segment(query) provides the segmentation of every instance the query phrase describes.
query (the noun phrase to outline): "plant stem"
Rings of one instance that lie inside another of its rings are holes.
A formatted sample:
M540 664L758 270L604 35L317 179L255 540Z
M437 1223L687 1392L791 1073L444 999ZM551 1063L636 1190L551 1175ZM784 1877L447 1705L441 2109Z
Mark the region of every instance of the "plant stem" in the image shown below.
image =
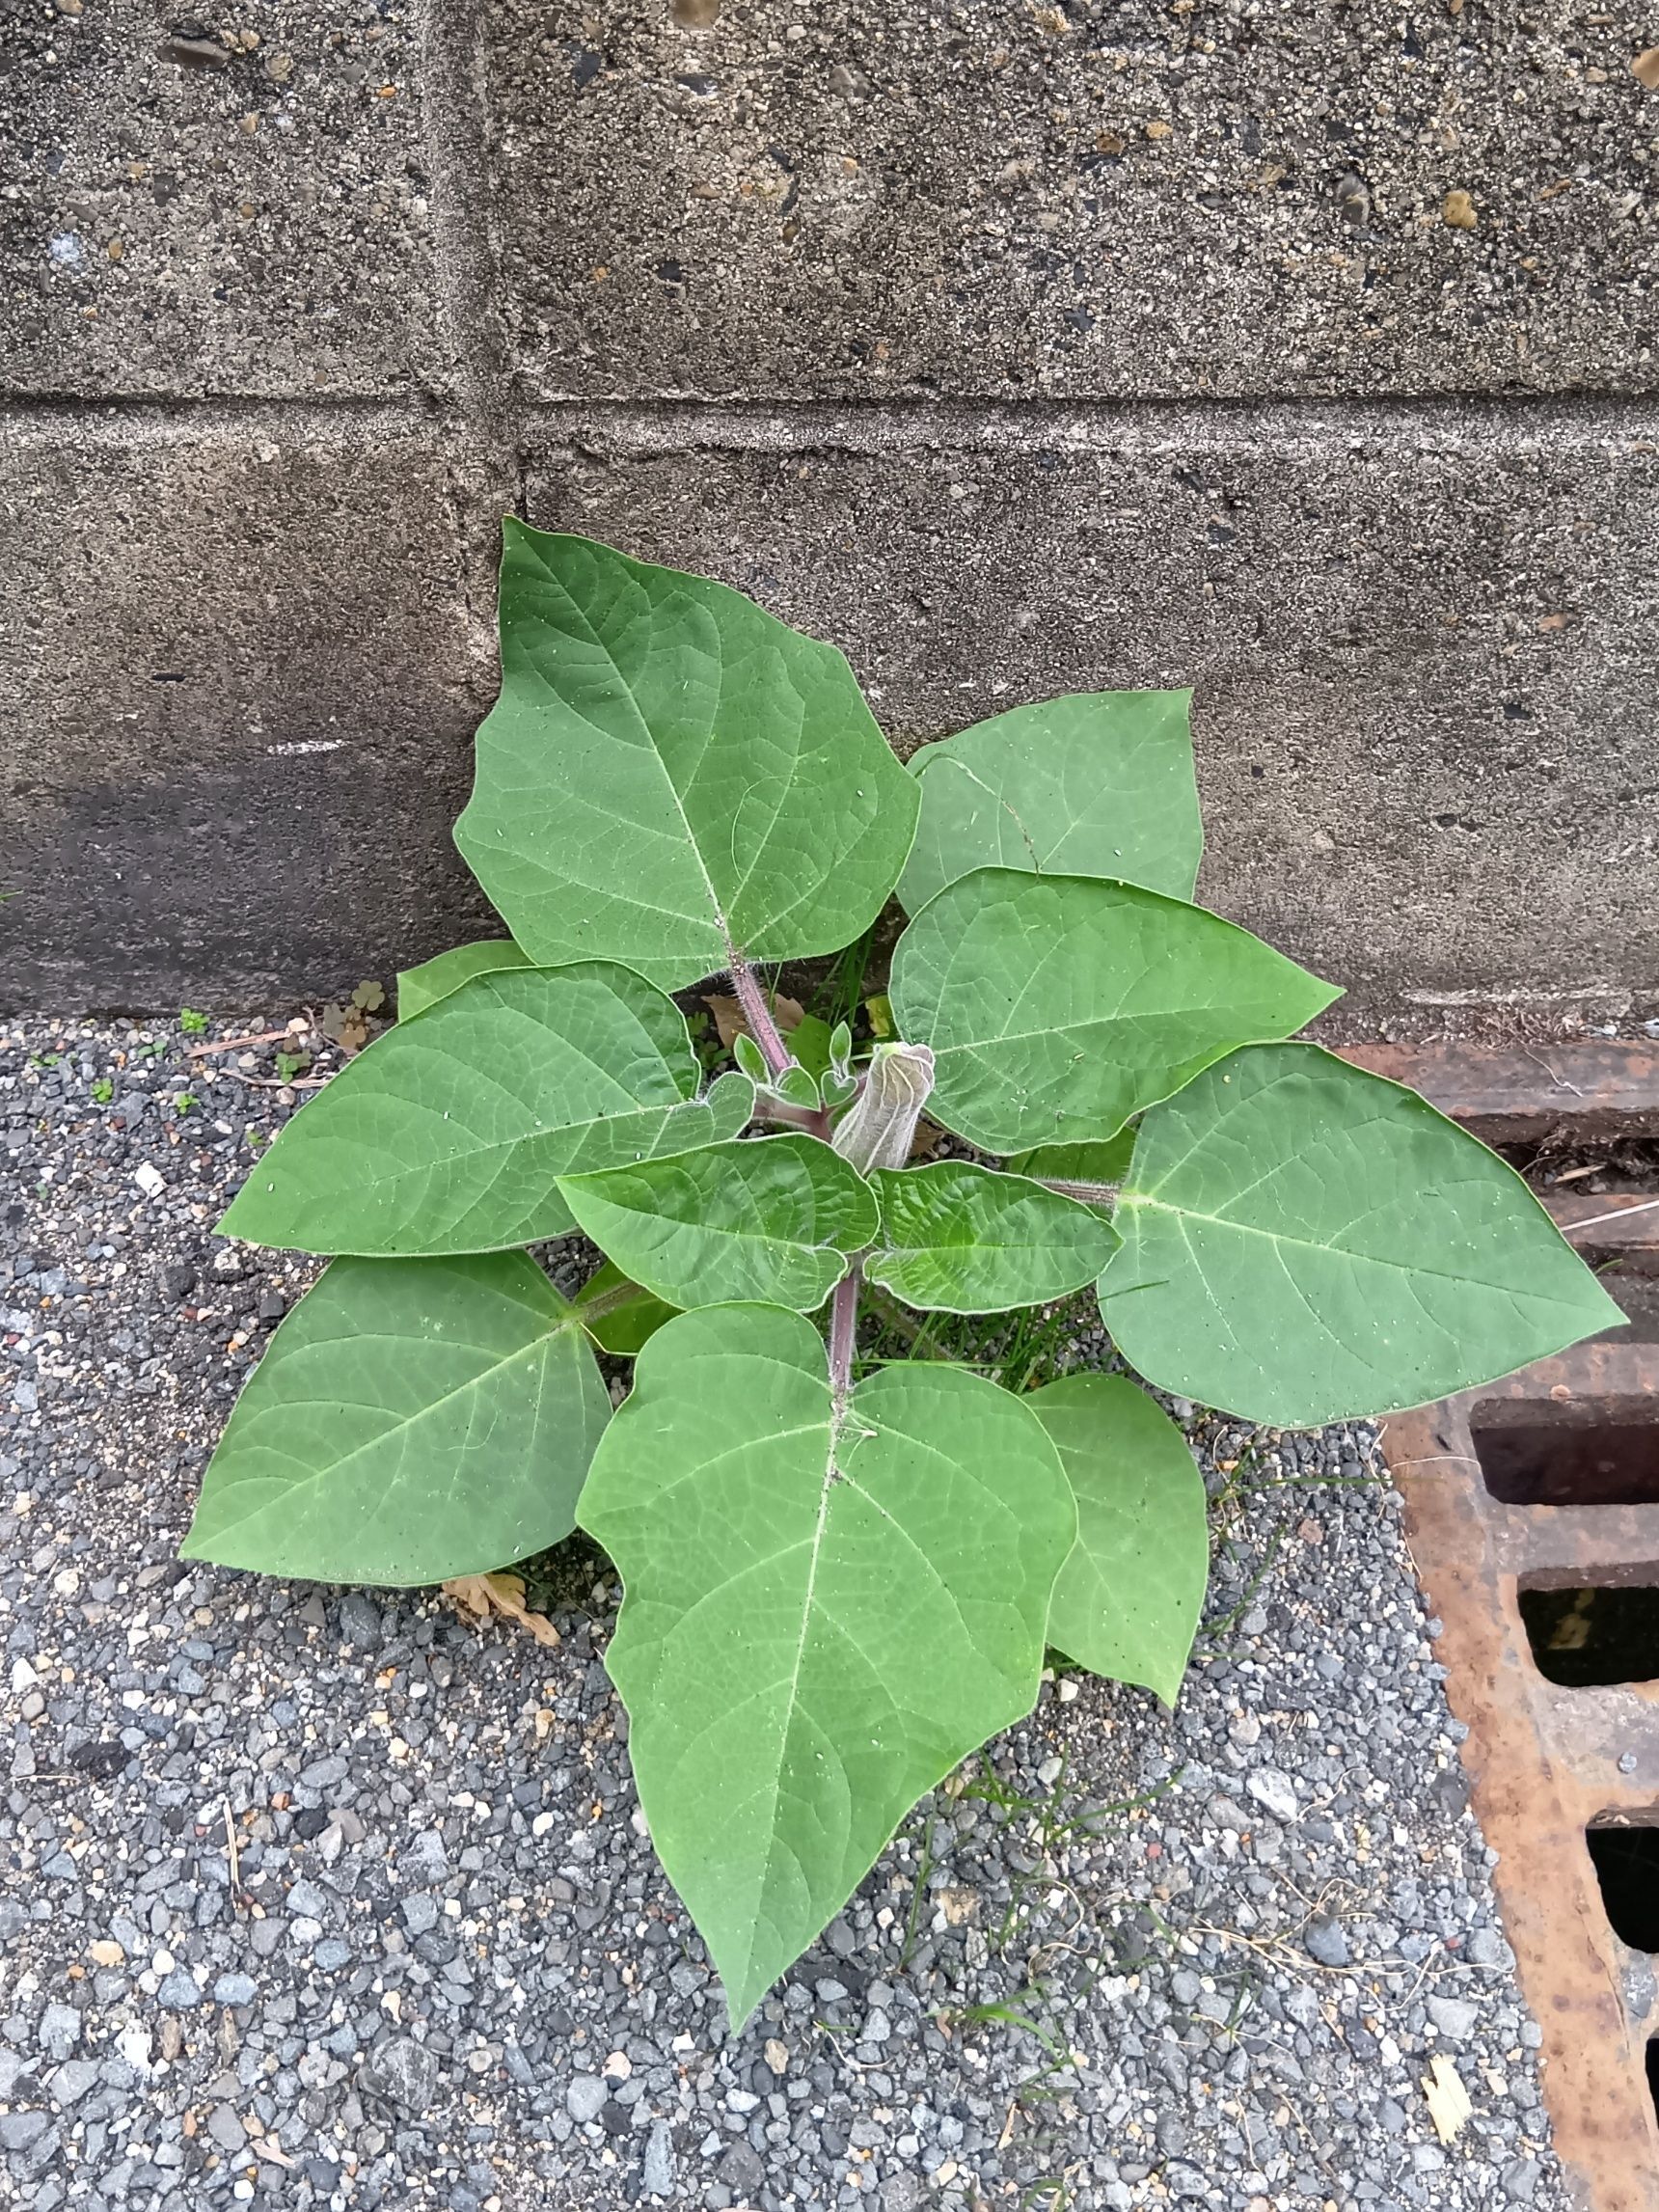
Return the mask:
M571 1301L572 1316L584 1324L606 1317L644 1295L640 1286L629 1280L623 1280L589 1297L579 1292L575 1300Z
M832 1294L829 1334L829 1368L834 1416L838 1426L850 1392L860 1288L862 1280L861 1266L856 1261Z
M1095 1207L1114 1205L1118 1197L1120 1186L1115 1184L1062 1180L1043 1178L1044 1187L1057 1193Z
M781 1074L791 1063L791 1055L774 1021L767 997L745 960L734 945L728 945L730 956L729 976L749 1030L773 1073Z
M754 1112L755 1119L784 1123L803 1129L816 1135L827 1135L825 1114L820 1110L792 1106L786 1102L768 1096L757 1097Z

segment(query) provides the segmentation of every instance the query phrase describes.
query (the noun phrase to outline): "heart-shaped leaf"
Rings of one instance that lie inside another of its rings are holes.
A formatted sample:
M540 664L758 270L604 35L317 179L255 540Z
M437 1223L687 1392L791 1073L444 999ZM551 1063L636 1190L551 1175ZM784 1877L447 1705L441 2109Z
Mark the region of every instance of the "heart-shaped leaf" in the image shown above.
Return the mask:
M1037 1694L1050 1590L1075 1537L1075 1512L1053 1445L1026 1406L985 1380L940 1363L887 1367L857 1385L837 1414L817 1332L796 1316L750 1306L687 1313L660 1331L640 1354L634 1390L595 1457L581 1519L621 1569L627 1595L606 1662L630 1712L630 1755L656 1849L721 1972L734 2028L846 1901L910 1808L988 1736L1029 1711Z
M612 1405L592 1353L568 1306L526 1254L449 1260L337 1260L285 1322L245 1386L208 1468L182 1555L261 1572L328 1581L414 1586L496 1569L559 1542L574 1527L576 1501Z
M817 1308L846 1272L851 1256L874 1241L880 1224L873 1188L825 1144L807 1135L787 1134L719 1145L700 1152L601 1175L561 1180L560 1189L577 1222L631 1278L680 1309L749 1299L806 1312Z
M993 1153L1108 1137L1134 1112L1178 1089L1201 1069L1242 1042L1285 1036L1307 1023L1340 995L1246 932L1202 910L1135 887L1091 879L987 869L963 878L939 893L910 922L895 954L890 993L903 1036L935 1051L935 1086L928 1111L962 1137Z
M557 969L522 969L476 976L413 1022L401 1023L340 1071L294 1119L251 1175L221 1225L224 1233L272 1246L391 1257L500 1249L566 1232L572 1221L555 1181L561 1173L603 1169L727 1139L745 1125L752 1108L752 1086L741 1076L722 1077L703 1102L694 1098L701 1071L683 1018L671 1000L626 969L594 962Z
M400 972L397 979L397 1019L408 1020L449 996L476 975L530 966L524 951L510 938L477 942L452 948L415 968Z
M1047 1640L1068 1658L1099 1675L1149 1687L1171 1707L1176 1703L1202 1606L1210 1568L1206 1490L1183 1434L1146 1392L1123 1377L1078 1372L1062 1378L1024 1399L1055 1444L1077 1503L1078 1538L1054 1587Z
M864 1263L866 1276L915 1308L965 1314L995 1312L1059 1298L1097 1277L1117 1245L1117 1234L1100 1215L1033 1182L957 1160L903 1171L879 1171L874 1177L882 1214L881 1245Z
M1400 1409L1486 1381L1623 1320L1619 1310L1563 1239L1519 1177L1492 1153L1412 1093L1308 1045L1280 1045L1237 1051L1145 1117L1114 1218L1125 1243L1100 1282L1102 1315L1124 1356L1156 1385L1263 1423L1298 1428Z
M476 790L455 830L461 852L529 954L544 965L598 957L621 961L671 990L729 967L734 945L753 960L777 961L840 950L874 919L896 883L913 833L919 794L886 745L841 653L786 626L734 589L635 560L584 538L540 533L508 518L501 574L502 695L477 735Z
M998 865L1032 872L1110 878L1190 899L1203 845L1189 723L1190 691L1079 694L1014 709L918 752L910 765L921 780L922 801L915 840L897 890L906 911L913 915L945 886L979 868Z

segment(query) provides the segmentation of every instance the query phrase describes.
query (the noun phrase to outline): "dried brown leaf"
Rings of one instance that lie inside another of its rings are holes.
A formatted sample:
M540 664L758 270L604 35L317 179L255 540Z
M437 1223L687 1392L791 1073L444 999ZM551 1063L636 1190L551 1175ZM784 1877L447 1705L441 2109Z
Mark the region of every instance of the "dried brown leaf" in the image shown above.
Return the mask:
M558 1632L547 1618L527 1608L524 1601L524 1580L518 1575L499 1571L454 1577L442 1584L441 1593L454 1601L465 1619L481 1627L497 1616L517 1622L541 1645L553 1647L560 1643Z
M729 1051L738 1036L752 1034L739 1000L730 995L708 995L703 1001L713 1017L721 1045ZM769 1001L773 1016L780 1034L787 1036L804 1018L804 1007L798 1001L788 997L774 995Z

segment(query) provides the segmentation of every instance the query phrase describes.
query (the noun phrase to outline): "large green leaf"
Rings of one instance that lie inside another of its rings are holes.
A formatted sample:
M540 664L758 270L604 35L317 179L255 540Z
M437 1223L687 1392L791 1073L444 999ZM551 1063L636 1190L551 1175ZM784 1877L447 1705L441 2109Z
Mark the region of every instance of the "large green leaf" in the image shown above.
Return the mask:
M903 906L912 915L939 890L972 870L989 866L1127 881L1183 899L1192 896L1203 841L1189 723L1190 691L1174 690L1074 695L1011 710L918 752L911 765L921 780L922 801L915 840L897 890Z
M1098 1674L1148 1687L1172 1707L1176 1702L1200 1613L1208 1578L1209 1545L1206 1491L1185 1438L1147 1393L1123 1377L1081 1372L1061 1378L1025 1399L1055 1443L1077 1503L1078 1539L1055 1585L1049 1617L1048 1641L1070 1659Z
M1292 1428L1397 1410L1486 1381L1621 1321L1621 1314L1510 1168L1416 1095L1308 1045L1278 1045L1237 1051L1144 1118L1115 1216L1125 1243L1100 1282L1103 1317L1125 1357L1155 1384L1264 1423Z
M1200 909L1138 888L1098 880L989 869L965 877L942 891L911 920L896 950L890 994L903 1037L932 1046L937 1065L929 1113L965 1139L993 1153L1109 1137L1131 1113L1177 1090L1203 1067L1242 1042L1287 1036L1340 995L1247 933Z
M284 1324L245 1386L210 1463L182 1555L260 1572L330 1581L411 1586L498 1568L558 1542L574 1527L577 1497L612 1406L592 1353L569 1308L526 1254L460 1259L336 1261Z
M399 1021L410 1019L450 995L476 975L530 966L524 951L510 938L476 942L453 948L413 969L401 971L397 978L396 1010Z
M678 1158L600 1175L561 1179L560 1189L578 1224L610 1254L627 1276L682 1310L746 1299L805 1311L816 1309L847 1271L850 1256L874 1241L880 1225L873 1188L825 1144L810 1136L788 1134L722 1144Z
M1053 1445L1023 1403L981 1379L932 1362L887 1367L857 1386L838 1425L821 1340L806 1321L772 1309L737 1305L684 1315L661 1330L640 1353L634 1389L594 1460L580 1516L622 1570L627 1595L606 1662L629 1710L633 1768L658 1854L701 1931L724 1981L734 2027L842 1906L911 1807L977 1746L1034 1705L1051 1588L1075 1536L1075 1513Z
M683 1019L673 1002L628 969L594 962L557 969L522 969L476 976L411 1023L400 1023L341 1070L295 1118L254 1170L221 1225L224 1233L273 1246L373 1256L412 1256L499 1249L564 1233L572 1220L554 1180L563 1172L596 1171L730 1138L749 1118L753 1093L746 1077L726 1076L701 1103L694 1098L701 1071Z
M875 1174L882 1217L880 1247L865 1262L865 1275L915 1308L965 1314L997 1312L1061 1297L1096 1277L1118 1245L1115 1229L1089 1208L1045 1188L1038 1183L960 1161L945 1161L918 1168Z
M506 521L500 589L503 674L500 699L478 733L475 794L455 829L458 847L527 952L544 965L598 956L621 961L672 990L729 966L733 945L757 961L837 952L874 920L896 882L913 834L919 794L887 747L841 653L790 628L739 593L712 582L639 562L581 537L545 534Z

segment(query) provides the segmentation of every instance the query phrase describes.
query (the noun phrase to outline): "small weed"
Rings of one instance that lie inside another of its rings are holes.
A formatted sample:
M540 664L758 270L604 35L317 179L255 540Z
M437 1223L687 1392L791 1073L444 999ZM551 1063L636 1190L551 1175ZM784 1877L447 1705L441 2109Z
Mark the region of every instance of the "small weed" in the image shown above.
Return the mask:
M1049 2053L1054 2068L1071 2066L1071 2055L1057 2035L1049 2029L1009 2004L998 2002L977 2004L953 2015L956 2024L963 2027L996 2022L1028 2034Z
M42 1071L48 1071L58 1067L63 1055L56 1052L44 1052L32 1055L28 1063L31 1068Z
M91 1096L95 1103L101 1106L107 1106L112 1103L114 1094L113 1081L107 1078L100 1078L94 1080L91 1086Z
M199 1102L194 1094L186 1091L177 1095L173 1102L175 1111L181 1116L198 1106Z
M310 1053L282 1051L275 1053L275 1067L278 1079L285 1083L289 1082L302 1074L313 1064Z
M185 1006L179 1012L179 1025L184 1034L195 1035L204 1034L208 1025L208 1019L205 1014Z

